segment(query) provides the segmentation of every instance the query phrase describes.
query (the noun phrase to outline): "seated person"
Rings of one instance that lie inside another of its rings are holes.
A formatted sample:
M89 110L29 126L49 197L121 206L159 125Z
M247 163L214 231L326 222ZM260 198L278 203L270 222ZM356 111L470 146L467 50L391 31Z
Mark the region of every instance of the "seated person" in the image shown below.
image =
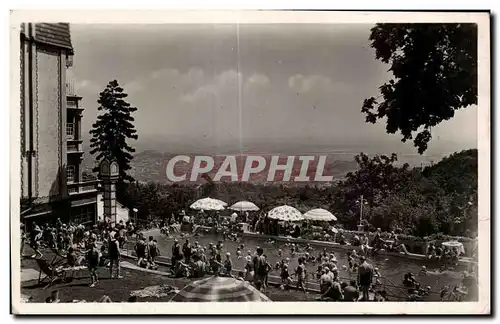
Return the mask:
M186 277L190 277L190 273L189 266L182 261L184 260L178 260L175 265L174 268L174 276L177 278Z
M426 252L426 256L430 259L435 257L436 255L436 248L434 244L432 243L430 243L428 247Z
M377 230L374 237L372 242L371 245L375 250L379 250L382 248L385 243L385 242L382 238L382 233L380 228L377 228Z
M410 272L404 275L403 285L409 287L413 287L418 283L415 278L413 274Z
M357 287L356 280L350 280L349 284L344 283L342 289L343 289L344 301L355 301L359 300L360 295Z
M354 256L352 252L348 252L347 255L348 265L348 269L351 271L355 270L357 267L357 265L354 260Z
M334 281L327 290L322 294L321 299L323 300L327 300L340 301L344 299L344 296L342 290L341 285L338 281Z
M415 289L418 295L419 294L421 296L427 296L429 295L431 291L431 287L430 286L424 287L426 288L421 287L420 283L416 283L415 285Z
M322 273L319 280L320 282L320 292L323 294L327 292L329 288L333 285L333 276L332 276L328 273L330 272L328 268L326 267L321 270Z
M342 245L348 245L348 243L344 234L341 233L339 237L339 244Z
M244 281L245 281L245 275L243 271L239 271L238 273L237 280Z
M76 253L73 248L74 247L70 247L66 256L66 262L68 267L74 267L78 265L77 262L77 258Z
M324 271L323 272L323 267L322 265L318 265L316 273L316 278L318 281L321 277Z
M354 235L353 240L351 244L354 246L359 246L361 245L361 241L358 235Z
M192 277L196 278L200 278L204 276L206 272L206 263L202 261L198 255L196 253L193 257L193 264L191 265L192 273Z
M458 249L457 248L453 248L450 252L450 260L453 264L457 264L459 260L459 257L460 253Z
M396 240L394 240L389 246L389 250L391 251L398 252L404 254L409 254L409 253L405 245Z
M437 259L441 259L443 256L443 249L441 247L437 247L436 250L436 257Z
M409 289L408 292L407 301L417 301L421 299L422 298L415 289Z
M388 301L387 296L387 292L384 290L380 291L375 291L374 296L374 301L377 302L381 302Z

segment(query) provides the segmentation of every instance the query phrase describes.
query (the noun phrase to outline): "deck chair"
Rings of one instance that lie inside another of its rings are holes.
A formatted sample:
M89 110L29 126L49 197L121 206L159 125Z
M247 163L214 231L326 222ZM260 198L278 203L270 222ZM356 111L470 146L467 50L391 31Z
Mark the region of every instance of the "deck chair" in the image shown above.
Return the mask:
M48 284L42 289L45 289L53 285L56 280L60 279L64 279L64 271L56 269L55 265L51 264L49 264L46 260L42 259L35 259L37 264L39 267L39 278L38 283L40 284L48 280ZM42 272L44 276L42 277Z

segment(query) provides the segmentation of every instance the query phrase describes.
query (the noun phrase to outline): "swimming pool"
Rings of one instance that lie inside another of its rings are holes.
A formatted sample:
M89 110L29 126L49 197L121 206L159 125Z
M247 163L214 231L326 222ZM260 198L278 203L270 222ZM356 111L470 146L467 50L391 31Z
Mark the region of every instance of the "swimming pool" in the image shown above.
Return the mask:
M402 287L402 281L405 273L411 272L415 274L417 280L423 287L430 286L433 293L424 300L435 301L440 299L439 293L442 287L447 285L453 287L460 284L462 277L462 271L467 268L461 267L441 272L435 271L438 266L435 262L424 260L414 260L403 257L377 255L367 257L367 261L379 269L381 274L385 279L381 281L387 285L386 289L393 295L403 297L406 291L400 288L389 287L393 285ZM298 264L298 257L305 252L305 244L299 244L300 252L294 255L291 254L291 248L284 242L272 242L264 238L250 237L243 237L240 242L224 241L223 252L230 252L233 263L233 268L244 269L246 256L249 249L253 254L258 246L262 247L272 266L284 258L290 258L290 273L292 273ZM145 233L146 237L151 235L157 239L162 256L170 258L173 242L176 237L182 246L186 238L189 238L192 245L197 241L201 246L207 246L211 243L216 243L223 238L214 234L184 235L178 233L172 234L168 237L160 234L159 230L153 230ZM339 275L344 281L350 278L355 279L357 274L342 268L348 264L346 249L333 247L326 249L328 253L334 252L338 261L337 266L339 270ZM308 281L316 281L314 277L319 264L307 262L306 267L309 274ZM316 257L323 251L323 247L311 245L314 249L308 253ZM237 259L236 252L237 248L240 244L244 244L242 259ZM424 264L430 272L424 276L418 275ZM273 269L270 275L279 276L279 271ZM282 256L277 255L280 248L282 252Z

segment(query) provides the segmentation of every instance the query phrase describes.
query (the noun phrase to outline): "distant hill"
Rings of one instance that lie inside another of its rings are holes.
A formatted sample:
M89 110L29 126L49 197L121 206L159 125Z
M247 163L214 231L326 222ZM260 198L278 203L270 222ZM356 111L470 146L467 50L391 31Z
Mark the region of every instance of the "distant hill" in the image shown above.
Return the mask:
M425 177L434 179L448 194L471 194L477 190L478 182L478 152L476 148L455 153L443 159L438 163L431 166L426 167L423 172Z
M357 170L357 165L354 161L354 156L362 152L371 155L375 153L366 148L360 147L333 148L323 144L299 145L295 146L278 143L254 143L254 145L245 145L245 154L265 156L268 163L272 154L281 156L294 155L324 155L328 156L323 174L332 176L336 179L342 179L348 172ZM131 173L138 181L145 182L153 181L164 183L169 183L166 174L166 165L171 158L177 155L184 154L188 155L195 154L214 155L218 154L239 155L238 151L230 148L213 150L207 147L204 153L200 148L192 151L192 147L188 146L182 149L178 146L173 149L167 151L161 148L167 146L156 143L145 144L139 141L135 145L137 151L131 164L132 168ZM428 155L409 154L403 152L398 154L398 164L408 163L412 166L423 166L430 165L435 161L439 161L443 158L444 154ZM84 141L84 151L83 168L86 172L90 172L96 163L90 153L88 141ZM176 168L176 174L185 173L189 176L192 165L185 165L179 164ZM261 174L250 177L252 182L264 182L267 176L267 167ZM213 177L224 160L224 156L216 156L214 172L208 174ZM315 172L316 165L311 165L309 169L309 176ZM292 173L292 177L299 174L300 168L296 166ZM378 154L386 154L390 152L381 152ZM242 166L245 162L238 161ZM156 149L148 149L153 147L159 147ZM204 182L200 178L197 182ZM223 181L229 179L223 177Z
M137 153L131 163L132 169L130 173L137 181L146 182L153 181L163 183L171 183L166 175L166 168L169 161L178 154L172 154L151 150ZM343 178L345 174L356 169L358 165L352 160L346 160L338 159L333 155L328 155L322 175L330 175L337 179ZM181 163L176 165L175 172L176 175L186 174L188 179L190 179L193 157L190 164ZM265 182L268 174L268 166L263 171L250 177L250 182L258 183ZM220 156L214 156L215 164L213 171L207 174L213 178L227 156ZM297 156L292 173L292 178L299 175L301 165ZM308 172L308 176L313 178L316 171L318 157L314 163L311 161ZM246 156L236 156L237 164L241 175ZM91 171L94 162L90 159L84 159L84 170ZM266 159L266 165L269 166L272 155L258 154L262 156ZM200 175L194 183L206 183ZM282 157L279 163L283 165L286 161L286 157ZM223 181L230 181L229 177L220 179ZM277 180L279 181L282 176L278 174Z

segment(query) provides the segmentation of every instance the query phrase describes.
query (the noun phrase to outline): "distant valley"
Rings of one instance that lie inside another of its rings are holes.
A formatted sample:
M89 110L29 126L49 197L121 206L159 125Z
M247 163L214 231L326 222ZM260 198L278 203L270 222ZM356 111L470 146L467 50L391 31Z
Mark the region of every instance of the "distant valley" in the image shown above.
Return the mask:
M333 176L334 180L340 180L349 172L357 170L357 164L353 157L364 150L351 151L345 150L325 150L312 152L306 151L299 153L292 153L292 148L287 148L286 152L274 153L258 153L255 149L250 153L243 154L232 152L226 155L236 155L238 168L237 172L241 175L246 155L256 155L263 156L266 160L268 166L272 155L280 155L280 164L286 163L286 155L296 155L296 162L292 171L292 179L299 174L301 165L298 161L298 155L309 155L316 156L316 159L310 163L308 175L314 178L316 170L319 155L328 156L322 175L329 176ZM152 150L148 149L136 153L131 163L132 167L131 174L137 181L144 182L150 182L171 183L166 174L166 168L168 161L177 155L185 154L190 156L197 155L212 155L215 161L213 171L207 173L212 179L226 157L224 153L210 154L200 152L189 154L185 152L179 153L169 153L158 150ZM408 163L412 166L428 165L440 161L445 155L422 156L415 154L402 154L398 156L398 164ZM191 164L183 163L177 164L175 170L176 175L186 174L189 179L192 168L192 157ZM83 165L85 171L90 172L94 164L94 160L89 153L90 149L86 146ZM268 171L267 166L263 171L250 177L250 181L256 183L261 183L266 182ZM206 181L201 177L197 177L196 182L202 183ZM230 177L224 177L220 181L230 181ZM296 185L303 185L307 182L295 182ZM278 182L282 173L278 173L276 180Z

